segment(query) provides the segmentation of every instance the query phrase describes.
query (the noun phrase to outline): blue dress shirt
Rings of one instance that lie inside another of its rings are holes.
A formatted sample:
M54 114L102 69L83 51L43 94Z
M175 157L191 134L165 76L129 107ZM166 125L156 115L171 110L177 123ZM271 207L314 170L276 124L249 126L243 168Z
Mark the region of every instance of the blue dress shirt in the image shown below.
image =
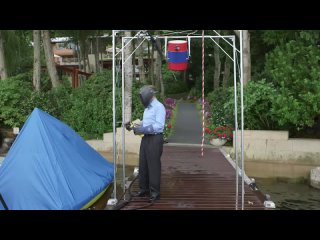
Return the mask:
M164 127L165 126L166 112L164 105L160 103L155 97L150 104L144 111L142 123L142 127L146 130L143 131L147 134L152 134L163 133Z

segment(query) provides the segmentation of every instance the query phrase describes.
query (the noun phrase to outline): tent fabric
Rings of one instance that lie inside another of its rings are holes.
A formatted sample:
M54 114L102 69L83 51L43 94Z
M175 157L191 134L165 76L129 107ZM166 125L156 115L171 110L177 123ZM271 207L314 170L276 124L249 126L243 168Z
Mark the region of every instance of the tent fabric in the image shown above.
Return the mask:
M36 108L29 117L4 160L0 169L0 193L8 206L9 210L75 210L80 209L101 192L113 181L113 165L107 161L97 152L92 148L72 129L57 119L37 108ZM4 208L0 202L0 210Z

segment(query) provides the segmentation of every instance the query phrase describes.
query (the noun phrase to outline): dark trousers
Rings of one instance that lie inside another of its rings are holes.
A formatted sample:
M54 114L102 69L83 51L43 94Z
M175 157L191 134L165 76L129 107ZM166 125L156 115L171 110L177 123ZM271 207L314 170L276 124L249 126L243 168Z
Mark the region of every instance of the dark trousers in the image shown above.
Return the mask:
M139 164L139 186L141 191L146 191L150 190L152 195L156 195L160 194L160 189L161 167L161 157L163 149L163 134L157 135L146 135L142 138L141 143L140 149Z

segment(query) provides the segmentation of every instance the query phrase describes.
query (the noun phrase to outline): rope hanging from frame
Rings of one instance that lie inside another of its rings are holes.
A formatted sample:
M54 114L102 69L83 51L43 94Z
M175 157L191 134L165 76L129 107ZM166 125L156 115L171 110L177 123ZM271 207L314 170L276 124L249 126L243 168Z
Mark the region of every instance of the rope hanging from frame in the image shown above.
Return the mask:
M204 155L204 134L205 130L204 123L204 30L202 30L202 136L201 153L202 158Z

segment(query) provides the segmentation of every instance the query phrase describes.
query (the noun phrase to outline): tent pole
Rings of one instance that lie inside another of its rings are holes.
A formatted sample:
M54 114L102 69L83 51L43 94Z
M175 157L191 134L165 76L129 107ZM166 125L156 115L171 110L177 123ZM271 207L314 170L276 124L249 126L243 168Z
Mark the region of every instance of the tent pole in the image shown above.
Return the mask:
M113 154L114 174L114 187L113 191L114 199L117 199L116 182L116 144L116 110L115 101L116 91L115 72L115 63L116 65L115 59L116 43L115 34L116 34L115 30L112 30L112 42L113 46L112 57L112 77L113 89L112 87L113 99Z
M1 194L0 195L0 201L3 206L5 210L9 210L9 209Z
M238 203L239 185L238 181L239 177L238 158L238 145L237 141L238 133L238 129L237 110L238 107L237 102L237 87L236 62L236 54L235 41L235 37L232 38L233 42L233 61L234 67L233 65L234 71L234 102L235 106L234 109L234 113L235 117L234 118L235 122L234 126L235 130L235 136L233 136L234 142L235 155L236 167L236 202L235 209L238 210Z
M124 75L124 69L125 65L124 58L124 40L122 37L122 88L121 86L122 90L122 165L123 189L124 193L126 189L125 184L125 120L125 89L124 80L125 82ZM124 195L124 200L126 200L125 197Z
M244 210L244 114L243 91L243 41L243 30L240 30L240 63L241 77L240 81L241 91L241 169L242 187L242 210Z

